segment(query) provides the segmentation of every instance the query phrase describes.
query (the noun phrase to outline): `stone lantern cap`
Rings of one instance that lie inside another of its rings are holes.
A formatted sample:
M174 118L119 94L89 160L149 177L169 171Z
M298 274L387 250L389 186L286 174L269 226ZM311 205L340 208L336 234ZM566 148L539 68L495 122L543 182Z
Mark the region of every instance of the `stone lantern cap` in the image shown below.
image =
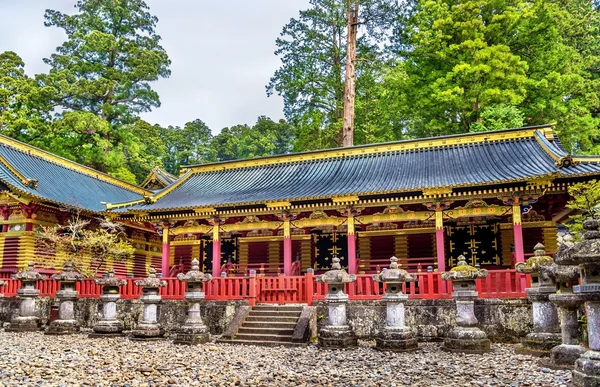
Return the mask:
M576 265L590 263L600 264L600 233L599 228L600 222L596 219L588 219L583 222L583 227L585 230L583 237L583 241L576 243L571 247L560 251L558 263L565 265Z
M166 281L158 279L156 275L156 271L154 268L150 268L148 273L148 277L145 278L141 280L136 280L135 283L136 286L144 288L159 288L164 287L167 285Z
M443 280L458 281L474 280L487 277L488 273L487 269L478 269L474 267L467 264L466 259L462 254L457 258L458 260L457 265L448 272L443 272L441 276Z
M191 263L191 270L186 273L179 273L177 276L178 280L183 281L181 282L196 283L207 282L212 280L212 275L203 273L200 269L199 263L198 259L193 259Z
M46 279L46 276L37 272L34 268L34 263L29 261L27 269L17 273L15 276L16 279L25 282L33 282Z
M52 275L52 279L58 281L62 283L74 283L80 281L84 279L83 275L75 271L73 271L73 267L71 262L65 262L63 272Z
M340 263L340 259L335 256L332 260L332 269L319 276L316 276L316 281L331 284L350 283L356 281L357 276L353 274L349 274L344 270L342 269Z
M128 282L126 280L115 277L114 269L112 267L108 272L106 278L99 278L95 279L95 283L98 285L102 286L119 287L124 285Z
M539 243L534 246L534 256L531 257L524 262L520 262L515 265L515 268L517 272L528 274L539 273L542 267L548 267L554 264L553 258L547 255L543 244Z
M382 272L378 274L372 276L373 280L377 282L395 282L399 283L406 282L415 282L417 279L416 275L410 274L405 270L399 268L398 259L394 256L390 258L390 269L384 268Z

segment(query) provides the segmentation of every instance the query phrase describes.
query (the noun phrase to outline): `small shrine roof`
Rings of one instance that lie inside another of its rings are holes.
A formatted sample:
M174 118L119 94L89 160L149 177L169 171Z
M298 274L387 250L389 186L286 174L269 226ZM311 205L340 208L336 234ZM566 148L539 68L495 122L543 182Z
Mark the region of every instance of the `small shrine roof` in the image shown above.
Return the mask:
M88 211L97 212L105 210L104 202L129 201L140 199L151 192L74 162L5 136L0 135L0 189L10 191L16 194L29 196L39 200L67 206L80 207Z
M528 182L539 179L549 181L556 179L600 174L600 157L573 157L564 150L550 125L456 135L341 148L184 167L183 175L174 183L145 200L109 205L107 209L119 212L137 211L144 212L171 211L202 208L253 205L272 202L297 202L348 196L364 196L412 192L419 193L433 190L450 191L457 188L486 186Z
M156 190L163 189L176 181L179 178L171 174L157 166L152 168L150 172L144 181L140 185L140 187L150 190Z

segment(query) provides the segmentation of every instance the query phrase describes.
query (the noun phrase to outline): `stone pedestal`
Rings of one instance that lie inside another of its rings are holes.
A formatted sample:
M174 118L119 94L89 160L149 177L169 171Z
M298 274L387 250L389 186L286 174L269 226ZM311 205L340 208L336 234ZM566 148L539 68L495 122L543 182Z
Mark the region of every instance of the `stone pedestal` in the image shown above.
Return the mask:
M212 280L212 275L202 273L199 269L199 261L195 258L192 262L192 269L186 274L181 273L177 276L179 280L187 283L187 290L185 294L185 298L190 304L186 321L180 328L175 338L174 343L179 344L187 344L191 345L204 343L210 340L210 333L208 328L204 323L201 317L201 308L200 304L206 295L202 290L202 283Z
M157 278L155 270L152 267L147 278L135 282L136 286L142 287L142 293L139 300L143 303L143 311L141 319L136 328L131 332L134 340L154 340L161 339L164 334L164 329L158 323L158 305L161 301L161 297L159 294L159 288L166 286L166 282Z
M94 333L89 335L91 337L122 336L123 324L117 318L117 302L120 298L119 287L125 285L127 281L115 277L114 270L111 268L107 274L106 278L96 279L96 284L102 286L102 293L100 297L103 312L101 317L93 327Z
M418 342L414 331L409 328L405 325L405 304L408 296L402 293L402 284L408 282L414 282L418 278L399 268L396 257L391 257L390 269L384 269L382 273L373 275L373 279L377 282L382 282L386 284L386 292L382 298L386 305L386 327L376 335L376 349L400 352L410 351L418 349Z
M356 281L356 275L350 275L345 271L341 269L340 261L336 256L332 260L332 269L324 274L316 277L317 282L328 283L328 293L325 298L328 308L328 325L320 329L318 335L319 345L323 347L332 348L344 348L357 346L357 338L350 326L347 324L346 315L346 305L348 301L348 297L344 292L344 284Z
M538 243L534 248L534 255L525 262L516 264L515 268L517 272L523 273L531 275L532 287L526 290L527 298L532 302L533 324L534 331L528 334L517 348L516 352L541 357L550 356L551 349L561 343L560 328L558 322L558 316L556 306L549 301L549 296L556 293L556 287L551 268L555 261L550 256L546 255L545 248L542 244Z
M588 350L575 362L575 368L573 372L573 385L581 387L600 386L600 240L599 221L595 219L588 219L582 223L585 231L583 240L571 247L563 259L565 263L579 265L581 284L573 286L573 292L585 301L585 310L587 321Z
M557 288L553 287L543 287L526 289L527 298L532 302L533 322L534 331L530 333L522 339L521 343L516 350L517 353L526 354L539 357L550 356L552 348L561 344L561 337L556 306L550 301L549 296L555 294Z
M8 332L15 332L36 331L40 330L39 319L36 302L39 295L40 291L35 288L35 284L38 280L42 280L46 278L45 276L40 274L34 270L34 264L30 262L27 269L16 274L15 278L21 281L22 285L21 289L17 290L17 294L20 299L19 310L18 316L13 317L10 324L10 327L5 330Z
M550 358L550 365L557 367L566 367L571 368L579 357L584 352L584 348L580 345L581 341L581 333L579 327L578 314L578 310L584 301L579 295L574 294L572 284L577 284L579 277L579 267L572 265L564 265L561 259L566 250L562 248L555 254L555 264L551 269L557 285L557 293L549 295L550 301L557 307L561 330L561 344L552 348Z
M487 270L480 270L468 265L464 256L459 256L457 265L449 272L442 273L442 279L453 281L454 292L451 294L455 300L457 310L456 325L449 333L444 342L444 349L451 352L474 353L484 353L490 351L491 343L486 334L482 330L477 327L478 321L474 314L474 300L478 298L478 293L475 289L475 279L480 278L485 278L487 275Z
M59 318L51 322L45 333L51 335L57 335L72 334L79 331L80 327L75 318L74 307L78 297L78 293L75 289L75 283L83 279L82 275L72 270L72 265L66 262L63 272L52 276L52 279L60 281L61 286L61 290L56 292L56 296L59 301Z

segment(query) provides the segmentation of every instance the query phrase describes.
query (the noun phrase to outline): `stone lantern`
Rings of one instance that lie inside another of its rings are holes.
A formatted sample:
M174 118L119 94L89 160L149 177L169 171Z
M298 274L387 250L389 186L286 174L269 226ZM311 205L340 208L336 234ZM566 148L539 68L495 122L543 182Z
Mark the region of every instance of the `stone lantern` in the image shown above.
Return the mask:
M348 295L344 293L344 284L356 281L356 275L351 275L341 268L339 257L332 258L332 269L323 274L316 277L316 281L328 284L328 292L325 298L328 308L328 325L322 328L319 332L319 344L324 347L352 347L357 345L357 339L351 328L347 325L346 314L346 305L348 301Z
M199 260L193 259L190 272L185 273L181 273L176 276L181 281L187 283L185 295L185 298L190 304L186 321L180 328L173 343L180 344L197 344L204 343L210 340L210 335L209 330L201 318L201 313L200 302L204 299L205 294L202 290L202 286L203 282L211 281L212 277L210 274L205 274L200 271Z
M528 334L522 341L517 350L518 353L528 354L535 356L550 356L551 349L561 343L560 332L560 328L558 324L558 316L556 308L549 299L549 295L556 293L556 286L551 271L548 269L555 263L551 256L546 255L545 248L542 244L538 243L534 248L534 255L525 262L516 263L515 267L516 271L521 273L530 274L531 278L532 287L526 289L527 298L532 302L533 321L534 331Z
M15 275L16 279L21 281L22 287L17 292L20 299L19 314L11 320L10 327L6 331L14 332L35 331L39 330L39 320L36 303L36 300L40 293L35 287L36 281L43 280L47 277L39 273L34 268L34 263L29 261L27 269L20 272Z
M459 255L457 265L448 272L442 272L442 279L452 281L454 290L452 295L455 300L457 310L456 325L448 335L444 341L444 349L453 352L476 353L483 353L490 350L490 341L485 333L477 327L478 321L474 314L474 301L478 296L476 289L475 279L484 278L488 275L487 270L476 268L467 264L465 256Z
M158 305L161 301L161 297L159 294L159 288L166 286L166 282L157 278L155 269L150 267L148 277L144 279L135 281L135 285L142 288L142 292L140 299L143 304L143 310L142 319L132 333L134 339L143 340L159 339L164 333L164 329L159 325L157 320L158 314Z
M95 280L95 284L102 286L102 293L100 297L103 309L103 315L93 327L94 334L89 336L95 337L118 336L122 334L123 326L121 322L117 318L117 307L116 302L120 299L119 288L127 283L127 281L115 277L114 269L110 268L105 278L99 278Z
M379 274L373 275L373 280L387 284L385 293L382 298L387 303L386 324L385 329L376 336L376 349L399 351L409 351L418 349L418 343L414 331L405 326L405 303L409 296L402 292L402 287L403 283L417 281L417 276L409 274L406 270L400 269L396 257L391 257L390 269L385 269Z
M555 264L549 269L557 284L557 293L549 295L550 301L558 307L558 314L560 321L562 343L551 350L551 364L558 366L567 366L572 367L584 350L580 344L581 334L579 330L578 311L583 302L581 295L573 293L573 285L578 283L579 275L579 266L564 263L569 261L570 249L565 248L567 245L562 245L560 250L556 254L554 258Z
M78 293L75 289L75 283L84 279L83 275L73 270L72 263L68 262L64 264L63 272L52 275L52 279L60 282L61 289L55 293L59 301L59 318L51 322L45 333L53 335L66 334L71 334L79 331L79 325L75 318L74 307L78 297Z
M585 230L584 240L571 247L562 259L565 264L579 265L581 284L573 286L573 292L585 301L585 309L587 321L588 351L582 354L575 364L575 368L573 372L573 385L587 387L600 386L600 240L599 221L595 219L588 219L582 223Z

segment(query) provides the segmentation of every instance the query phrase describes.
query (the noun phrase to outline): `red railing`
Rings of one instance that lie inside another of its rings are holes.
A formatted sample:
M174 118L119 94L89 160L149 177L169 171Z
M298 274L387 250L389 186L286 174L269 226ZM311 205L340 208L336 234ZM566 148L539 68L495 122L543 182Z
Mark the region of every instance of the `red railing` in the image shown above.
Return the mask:
M305 303L311 305L314 300L324 300L328 285L316 282L314 274L308 273L302 276L262 276L254 274L244 277L218 277L203 285L207 300L247 300L252 305L259 303ZM480 298L520 298L525 296L525 288L530 286L529 276L515 272L515 270L490 270L487 278L475 281ZM440 272L422 272L417 274L417 282L402 283L402 291L411 298L422 299L451 299L452 283L441 279ZM357 281L346 285L346 290L350 300L379 300L385 291L385 284L374 282L371 275L357 275ZM159 294L165 299L182 300L186 289L186 284L174 278L163 278L167 283L166 287L160 289ZM101 293L101 286L96 285L93 279L86 279L75 284L80 298L97 298ZM45 297L54 296L61 286L57 281L46 280L37 282L36 288L40 290L40 296ZM119 289L123 299L138 299L142 290L134 284L135 279L127 278L127 283ZM0 292L7 297L15 296L21 285L16 279L5 279L6 284L0 287Z

